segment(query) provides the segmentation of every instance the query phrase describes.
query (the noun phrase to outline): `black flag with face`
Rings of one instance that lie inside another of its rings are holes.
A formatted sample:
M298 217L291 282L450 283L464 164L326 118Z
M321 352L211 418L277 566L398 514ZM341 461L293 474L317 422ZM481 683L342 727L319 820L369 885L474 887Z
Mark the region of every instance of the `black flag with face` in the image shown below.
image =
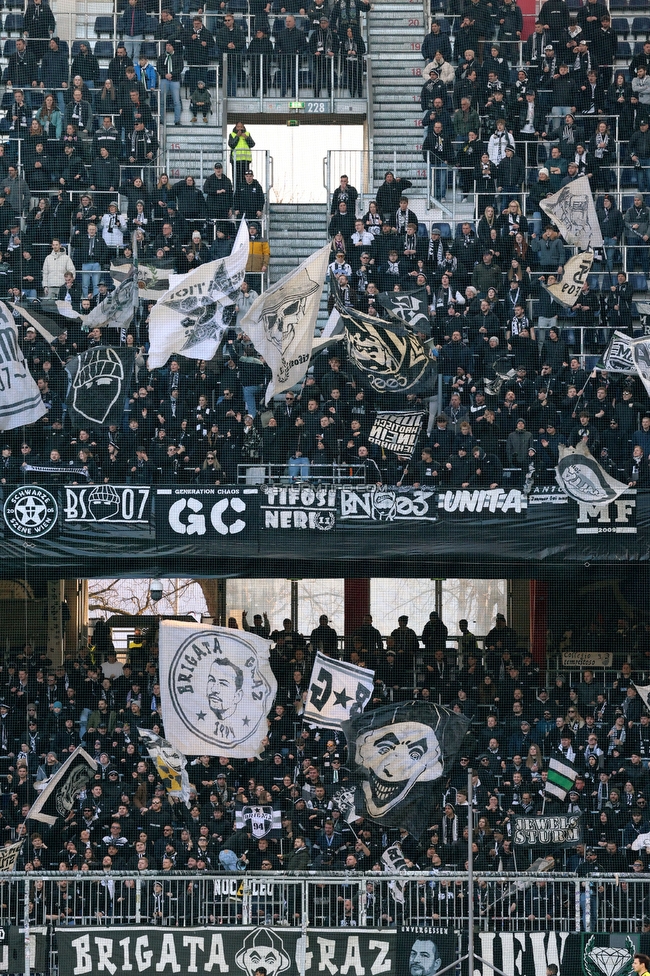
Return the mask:
M135 350L125 347L96 346L68 361L65 365L69 380L66 402L72 426L90 424L101 426L120 423L124 409L124 398L129 391L135 360Z
M432 822L436 798L432 784L443 776L459 752L470 725L468 718L441 706L422 701L408 701L378 708L342 725L348 743L351 769L356 781L356 814L385 826L405 827L417 838Z

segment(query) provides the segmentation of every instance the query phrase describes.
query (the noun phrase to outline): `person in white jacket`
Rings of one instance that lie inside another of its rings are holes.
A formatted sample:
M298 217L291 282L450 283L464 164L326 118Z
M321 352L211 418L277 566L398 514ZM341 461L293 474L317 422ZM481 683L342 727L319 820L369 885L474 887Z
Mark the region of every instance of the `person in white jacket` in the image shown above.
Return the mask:
M490 159L496 167L505 157L505 150L508 145L515 148L515 141L513 135L506 130L506 124L504 120L497 120L495 132L489 137L487 150Z
M65 282L64 275L69 272L76 276L75 265L57 238L52 240L52 252L45 259L43 265L43 275L42 279L44 295L48 297L58 297L58 290Z
M128 227L127 215L119 213L118 204L112 201L109 205L108 212L102 216L101 221L102 235L105 242L109 247L123 247L124 241L124 232L126 232Z

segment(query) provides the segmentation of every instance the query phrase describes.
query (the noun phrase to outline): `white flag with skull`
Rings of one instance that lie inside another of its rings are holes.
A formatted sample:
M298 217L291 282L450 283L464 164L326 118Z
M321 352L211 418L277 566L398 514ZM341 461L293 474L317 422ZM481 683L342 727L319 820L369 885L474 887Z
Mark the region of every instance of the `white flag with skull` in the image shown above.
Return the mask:
M567 245L576 246L584 250L603 247L603 239L588 178L583 176L562 187L557 193L540 201L540 208L552 219Z

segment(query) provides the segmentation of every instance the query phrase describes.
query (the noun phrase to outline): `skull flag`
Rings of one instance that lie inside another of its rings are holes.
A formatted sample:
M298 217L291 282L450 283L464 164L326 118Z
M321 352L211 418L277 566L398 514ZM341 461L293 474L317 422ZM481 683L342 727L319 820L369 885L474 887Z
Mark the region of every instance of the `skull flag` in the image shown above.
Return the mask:
M350 765L356 781L355 803L357 815L367 818L385 827L404 826L417 838L430 825L436 801L432 783L440 779L458 754L470 725L466 717L441 706L422 701L408 701L378 708L342 725L350 749Z
M255 300L241 322L241 326L272 371L272 377L265 395L265 401L269 402L272 396L299 383L306 374L311 356L316 324L330 252L328 244L301 262L299 267L278 281Z
M67 361L65 367L70 379L66 401L69 416L73 426L91 424L96 426L119 424L123 415L125 396L129 393L135 358L135 349L125 347L95 346Z
M36 800L30 809L27 818L39 821L53 826L59 817L65 819L74 808L82 791L86 789L97 769L97 762L79 745L57 772L46 780Z

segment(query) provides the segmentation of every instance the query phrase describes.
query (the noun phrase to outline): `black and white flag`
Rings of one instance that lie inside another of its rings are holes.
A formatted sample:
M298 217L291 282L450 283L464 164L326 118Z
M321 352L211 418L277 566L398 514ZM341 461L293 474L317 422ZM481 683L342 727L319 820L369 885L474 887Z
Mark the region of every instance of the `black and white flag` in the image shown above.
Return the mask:
M412 457L421 429L423 418L423 413L410 411L394 412L378 411L369 436L369 441L387 450L393 451L405 456Z
M579 247L584 250L603 247L603 240L596 212L592 191L587 176L582 176L563 187L558 191L540 202L540 207L551 219L558 229L566 244Z
M41 791L27 814L27 819L34 819L52 826L60 818L65 819L74 808L79 797L91 781L97 769L97 762L79 745L56 773L44 781Z
M341 729L344 723L361 715L372 694L374 686L374 671L325 656L321 652L317 652L312 670L307 701L303 713L304 720L325 728Z
M254 634L232 629L172 621L162 621L160 627L160 671L163 720L167 738L175 748L185 755L212 755L246 759L260 755L268 731L266 717L274 702L277 686L269 661L270 642Z
M392 316L404 322L415 332L423 333L428 336L431 334L431 329L428 311L428 296L425 286L413 291L405 292L382 292L377 297L378 304Z
M73 426L120 424L124 413L124 401L129 392L135 361L135 349L126 347L96 346L68 360L65 365L69 380L66 402L69 417Z
M576 303L581 293L583 286L587 279L592 266L594 255L591 250L573 255L565 264L562 279L550 285L540 281L541 286L560 304L571 309Z
M407 873L409 870L399 842L395 842L384 851L381 858L382 862L383 870L391 874L402 873ZM389 888L396 902L403 904L405 899L404 894L408 881L396 881L394 880L389 882Z
M650 303L646 302L637 302L636 304L637 312L639 316L642 328L643 336L650 336Z
M386 827L404 827L417 838L431 824L438 799L433 784L447 772L460 750L470 725L469 719L442 706L415 700L384 706L345 723L342 727L348 744L351 769L357 785L355 800L357 814Z
M602 360L601 368L611 372L631 374L637 373L632 352L632 341L628 335L616 330L613 333L607 348L603 355Z
M21 849L25 841L21 840L13 844L0 848L0 872L9 872L15 870L15 866Z
M435 360L431 358L427 349L417 336L395 322L390 324L345 306L338 308L345 327L345 336L348 354L348 366L354 377L362 386L381 396L412 394L429 395L436 391L437 367Z
M303 379L309 366L314 338L314 330L318 315L330 253L329 245L325 245L305 260L293 271L286 275L257 298L241 321L241 326L271 370L272 378L266 390L265 401L269 402L273 395L290 388Z
M188 774L186 768L187 762L186 757L173 747L171 743L150 730L138 727L138 734L155 766L156 772L159 778L165 786L168 795L182 800L189 809L190 803L190 786Z
M644 336L631 342L634 365L647 393L650 393L650 336Z
M252 836L257 839L267 836L274 830L281 830L281 810L271 805L237 804L235 811L235 831L250 828Z
M574 448L559 444L559 461L555 470L557 483L568 496L578 503L593 505L606 505L613 501L629 489L627 485L610 476L593 457L586 446L581 442Z
M13 318L6 306L0 301L0 431L7 431L34 423L47 413L47 408L42 399L39 389L28 368L18 341L17 327Z

